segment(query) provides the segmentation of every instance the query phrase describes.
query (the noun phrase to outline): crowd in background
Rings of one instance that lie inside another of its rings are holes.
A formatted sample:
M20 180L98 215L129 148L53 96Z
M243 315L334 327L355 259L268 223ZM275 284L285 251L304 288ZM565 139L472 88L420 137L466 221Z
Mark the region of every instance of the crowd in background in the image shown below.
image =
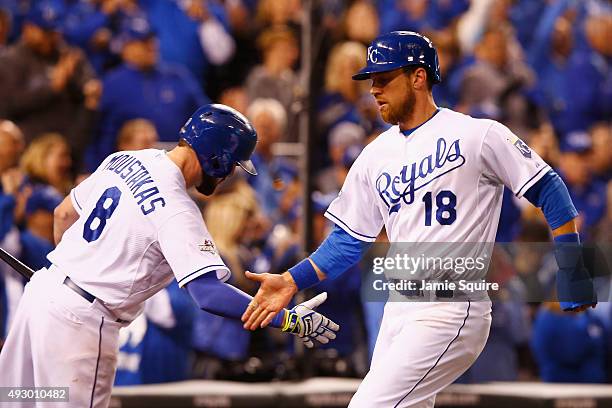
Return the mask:
M603 244L604 264L612 265L612 75L612 2L605 0L338 0L312 1L316 8L311 99L300 74L303 2L293 0L0 0L0 245L35 270L47 266L46 254L53 248L53 208L110 153L119 150L136 150L177 142L180 127L197 107L210 101L230 105L250 118L260 138L253 158L258 177L236 176L225 182L211 199L198 198L204 220L223 258L233 273L231 283L254 295L257 287L244 277L244 271L281 273L302 257L300 242L303 181L298 174L297 158L278 147L298 141L298 118L302 109L311 108L315 155L311 164L314 238L321 243L331 226L322 214L340 189L350 167L364 146L386 129L366 82L351 81L351 76L365 63L366 47L377 34L394 30L414 30L429 36L438 50L443 82L433 88L436 104L478 117L495 119L508 126L560 173L579 212L578 222L583 241ZM358 264L336 281L319 284L314 291L328 291L329 299L319 310L343 326L337 340L303 357L290 338L270 329L248 332L239 323L196 310L186 293L173 284L148 301L143 315L122 332L117 384L149 383L195 378L252 380L301 378L305 375L362 376L366 371L384 305L360 300L363 269ZM504 246L492 260L507 288L494 298L492 332L483 354L460 381L535 380L566 382L606 382L612 379L612 303L605 302L583 314L563 314L555 302L545 302L554 287L555 259L525 242L549 242L549 232L539 210L505 190L497 241L520 244ZM0 343L9 326L25 282L7 266L0 263ZM609 300L609 278L602 273L599 300Z

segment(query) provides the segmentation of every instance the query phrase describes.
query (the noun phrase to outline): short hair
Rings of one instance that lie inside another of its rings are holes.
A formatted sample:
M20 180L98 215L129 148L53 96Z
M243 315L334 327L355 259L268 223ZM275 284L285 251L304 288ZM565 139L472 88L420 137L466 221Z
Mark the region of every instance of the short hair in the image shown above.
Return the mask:
M131 142L135 133L141 129L151 130L156 133L156 129L152 122L146 119L139 118L133 119L126 122L123 125L120 129L117 137L116 144L117 146L121 146L123 144Z
M364 62L364 57L367 53L366 47L361 43L353 41L348 41L336 45L332 49L326 66L325 77L325 86L326 90L331 92L338 91L342 82L340 76L345 74L341 72L343 62L350 59L357 61L361 66Z
M281 132L285 130L287 122L287 114L285 109L281 103L277 100L272 98L256 98L249 106L247 110L247 116L252 122L260 113L267 112L272 116L279 125Z
M257 39L257 46L262 52L266 52L270 48L279 41L286 41L294 43L297 48L297 40L295 35L293 31L287 26L282 25L280 26L275 26L267 29L260 34Z

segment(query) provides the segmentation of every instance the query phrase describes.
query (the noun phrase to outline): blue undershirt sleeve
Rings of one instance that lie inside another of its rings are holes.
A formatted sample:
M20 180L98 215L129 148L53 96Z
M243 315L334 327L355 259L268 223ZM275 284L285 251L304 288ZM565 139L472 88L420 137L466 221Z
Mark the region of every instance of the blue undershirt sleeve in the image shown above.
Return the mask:
M219 281L216 276L216 272L210 272L202 275L185 284L189 293L201 309L213 314L232 319L239 320L253 298L239 289L229 284ZM282 320L284 313L280 312L274 318L270 326L278 328L282 327Z
M551 170L530 188L525 192L524 196L534 205L541 208L549 225L553 230L563 225L576 217L579 214L573 204L566 186L557 173L553 170Z
M373 243L359 240L350 235L338 226L334 226L333 230L314 253L309 257L329 279L335 279L359 261Z

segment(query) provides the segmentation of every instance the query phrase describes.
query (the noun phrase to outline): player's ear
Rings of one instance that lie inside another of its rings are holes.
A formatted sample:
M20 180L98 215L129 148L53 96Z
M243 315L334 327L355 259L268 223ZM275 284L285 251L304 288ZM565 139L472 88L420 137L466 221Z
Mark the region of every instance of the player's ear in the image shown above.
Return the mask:
M414 89L426 89L427 87L427 72L423 67L419 67L414 71L413 80L413 85Z

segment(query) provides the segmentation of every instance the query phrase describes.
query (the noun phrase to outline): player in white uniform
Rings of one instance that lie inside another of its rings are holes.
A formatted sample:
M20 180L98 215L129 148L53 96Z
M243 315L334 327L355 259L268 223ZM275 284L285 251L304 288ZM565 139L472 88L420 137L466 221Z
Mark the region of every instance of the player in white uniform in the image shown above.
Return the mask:
M434 47L426 37L414 32L393 32L376 38L368 49L367 66L354 76L355 80L372 79L371 93L377 100L382 118L393 126L368 145L354 163L338 196L325 213L336 225L332 233L312 255L282 275L248 275L262 284L255 298L259 308L249 308L242 317L246 328L253 329L267 324L277 311L284 307L296 291L310 286L327 277L334 278L360 259L371 242L375 241L384 225L391 243L407 242L418 247L443 248L458 252L475 251L474 257L486 255L495 239L504 185L519 197L523 195L542 208L559 244L556 252L560 267L558 288L563 309L582 310L596 303L590 279L582 266L574 218L577 214L560 179L541 158L507 128L496 121L478 119L436 106L430 90L440 79L437 55ZM375 347L370 370L351 401L350 407L433 407L436 394L462 374L476 359L486 343L491 321L489 300L485 291L467 293L452 289L422 290L418 288L424 279L437 280L439 271L420 267L415 289L391 291ZM393 270L388 274L390 279L401 277ZM410 251L408 255L418 257L422 252Z
M257 135L244 116L224 105L207 105L197 110L181 131L181 143L169 153L159 150L125 151L110 155L91 176L77 186L55 211L55 237L59 245L47 256L53 266L36 272L26 287L0 358L0 387L69 387L69 404L59 403L62 407L104 407L108 405L116 367L119 329L135 319L142 311L144 302L175 278L180 286L186 288L202 309L238 320L252 298L225 282L231 273L221 260L199 210L186 191L193 186L207 196L239 165L252 174L256 172L249 158L255 147ZM314 340L325 343L334 338L337 325L310 309L324 301L323 297L313 298L277 319L275 326L298 335L311 347ZM40 406L50 407L49 402L41 402Z

